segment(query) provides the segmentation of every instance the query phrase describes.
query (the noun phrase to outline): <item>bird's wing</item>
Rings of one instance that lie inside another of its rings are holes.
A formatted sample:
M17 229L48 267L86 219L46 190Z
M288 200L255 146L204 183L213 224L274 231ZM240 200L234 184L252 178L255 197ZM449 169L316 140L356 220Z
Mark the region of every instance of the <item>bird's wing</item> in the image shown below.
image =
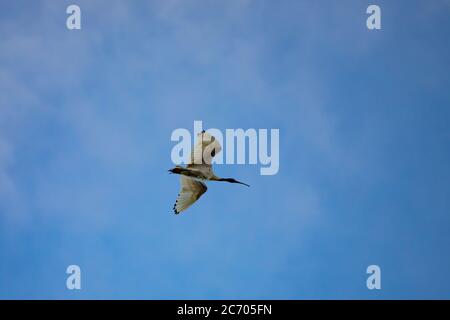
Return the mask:
M185 210L189 207L203 195L207 190L207 188L205 184L192 178L182 175L181 176L181 188L176 201L173 208L175 214L178 214Z
M220 152L222 148L220 144L215 137L203 131L204 132L199 133L197 137L197 142L193 149L191 153L191 158L188 167L195 167L195 165L204 165L211 166L211 162L214 156Z

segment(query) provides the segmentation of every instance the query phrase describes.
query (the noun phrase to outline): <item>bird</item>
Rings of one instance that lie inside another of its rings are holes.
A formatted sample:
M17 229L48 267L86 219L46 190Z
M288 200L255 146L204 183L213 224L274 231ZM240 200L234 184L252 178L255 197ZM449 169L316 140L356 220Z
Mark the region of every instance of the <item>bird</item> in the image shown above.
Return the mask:
M197 142L191 153L190 161L186 167L176 166L168 171L173 174L177 174L181 176L180 179L181 187L173 208L174 213L178 214L184 211L194 203L207 191L207 187L204 181L221 181L240 184L250 187L249 185L233 178L221 178L215 175L212 169L211 162L214 156L220 152L222 148L220 144L215 137L209 134L203 130L198 136Z

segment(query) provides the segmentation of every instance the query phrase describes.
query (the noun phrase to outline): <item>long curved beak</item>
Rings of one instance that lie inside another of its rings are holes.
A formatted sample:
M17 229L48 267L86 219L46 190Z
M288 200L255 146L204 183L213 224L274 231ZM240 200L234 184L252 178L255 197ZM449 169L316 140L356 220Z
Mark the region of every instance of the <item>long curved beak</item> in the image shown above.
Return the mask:
M236 183L244 185L248 187L249 187L251 186L247 184L234 179L232 180L235 180L231 182Z

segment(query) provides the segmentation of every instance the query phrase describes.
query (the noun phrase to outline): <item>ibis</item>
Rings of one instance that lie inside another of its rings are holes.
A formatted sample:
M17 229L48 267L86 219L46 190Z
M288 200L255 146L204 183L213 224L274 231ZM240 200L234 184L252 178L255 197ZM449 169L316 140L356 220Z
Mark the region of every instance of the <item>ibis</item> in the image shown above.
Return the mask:
M191 153L190 161L186 167L176 166L168 171L171 173L180 175L181 188L173 208L174 213L178 214L184 211L194 203L207 191L207 187L204 181L220 181L241 184L249 187L249 185L232 178L221 178L215 175L212 169L211 161L215 155L221 151L221 145L214 137L203 130L202 132L198 134L198 140Z

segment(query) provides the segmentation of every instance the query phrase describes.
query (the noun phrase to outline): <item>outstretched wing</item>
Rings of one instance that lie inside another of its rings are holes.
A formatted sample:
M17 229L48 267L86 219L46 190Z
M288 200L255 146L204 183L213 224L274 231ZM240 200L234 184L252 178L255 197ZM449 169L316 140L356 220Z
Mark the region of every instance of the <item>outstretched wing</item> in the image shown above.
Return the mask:
M205 184L192 178L182 175L181 176L181 188L176 201L173 208L175 214L178 214L185 210L189 207L196 201L208 190Z
M197 142L194 148L191 153L191 158L188 167L193 167L196 165L204 165L211 166L211 162L214 156L219 153L222 149L220 144L215 137L211 135L204 131L200 132L197 137Z

